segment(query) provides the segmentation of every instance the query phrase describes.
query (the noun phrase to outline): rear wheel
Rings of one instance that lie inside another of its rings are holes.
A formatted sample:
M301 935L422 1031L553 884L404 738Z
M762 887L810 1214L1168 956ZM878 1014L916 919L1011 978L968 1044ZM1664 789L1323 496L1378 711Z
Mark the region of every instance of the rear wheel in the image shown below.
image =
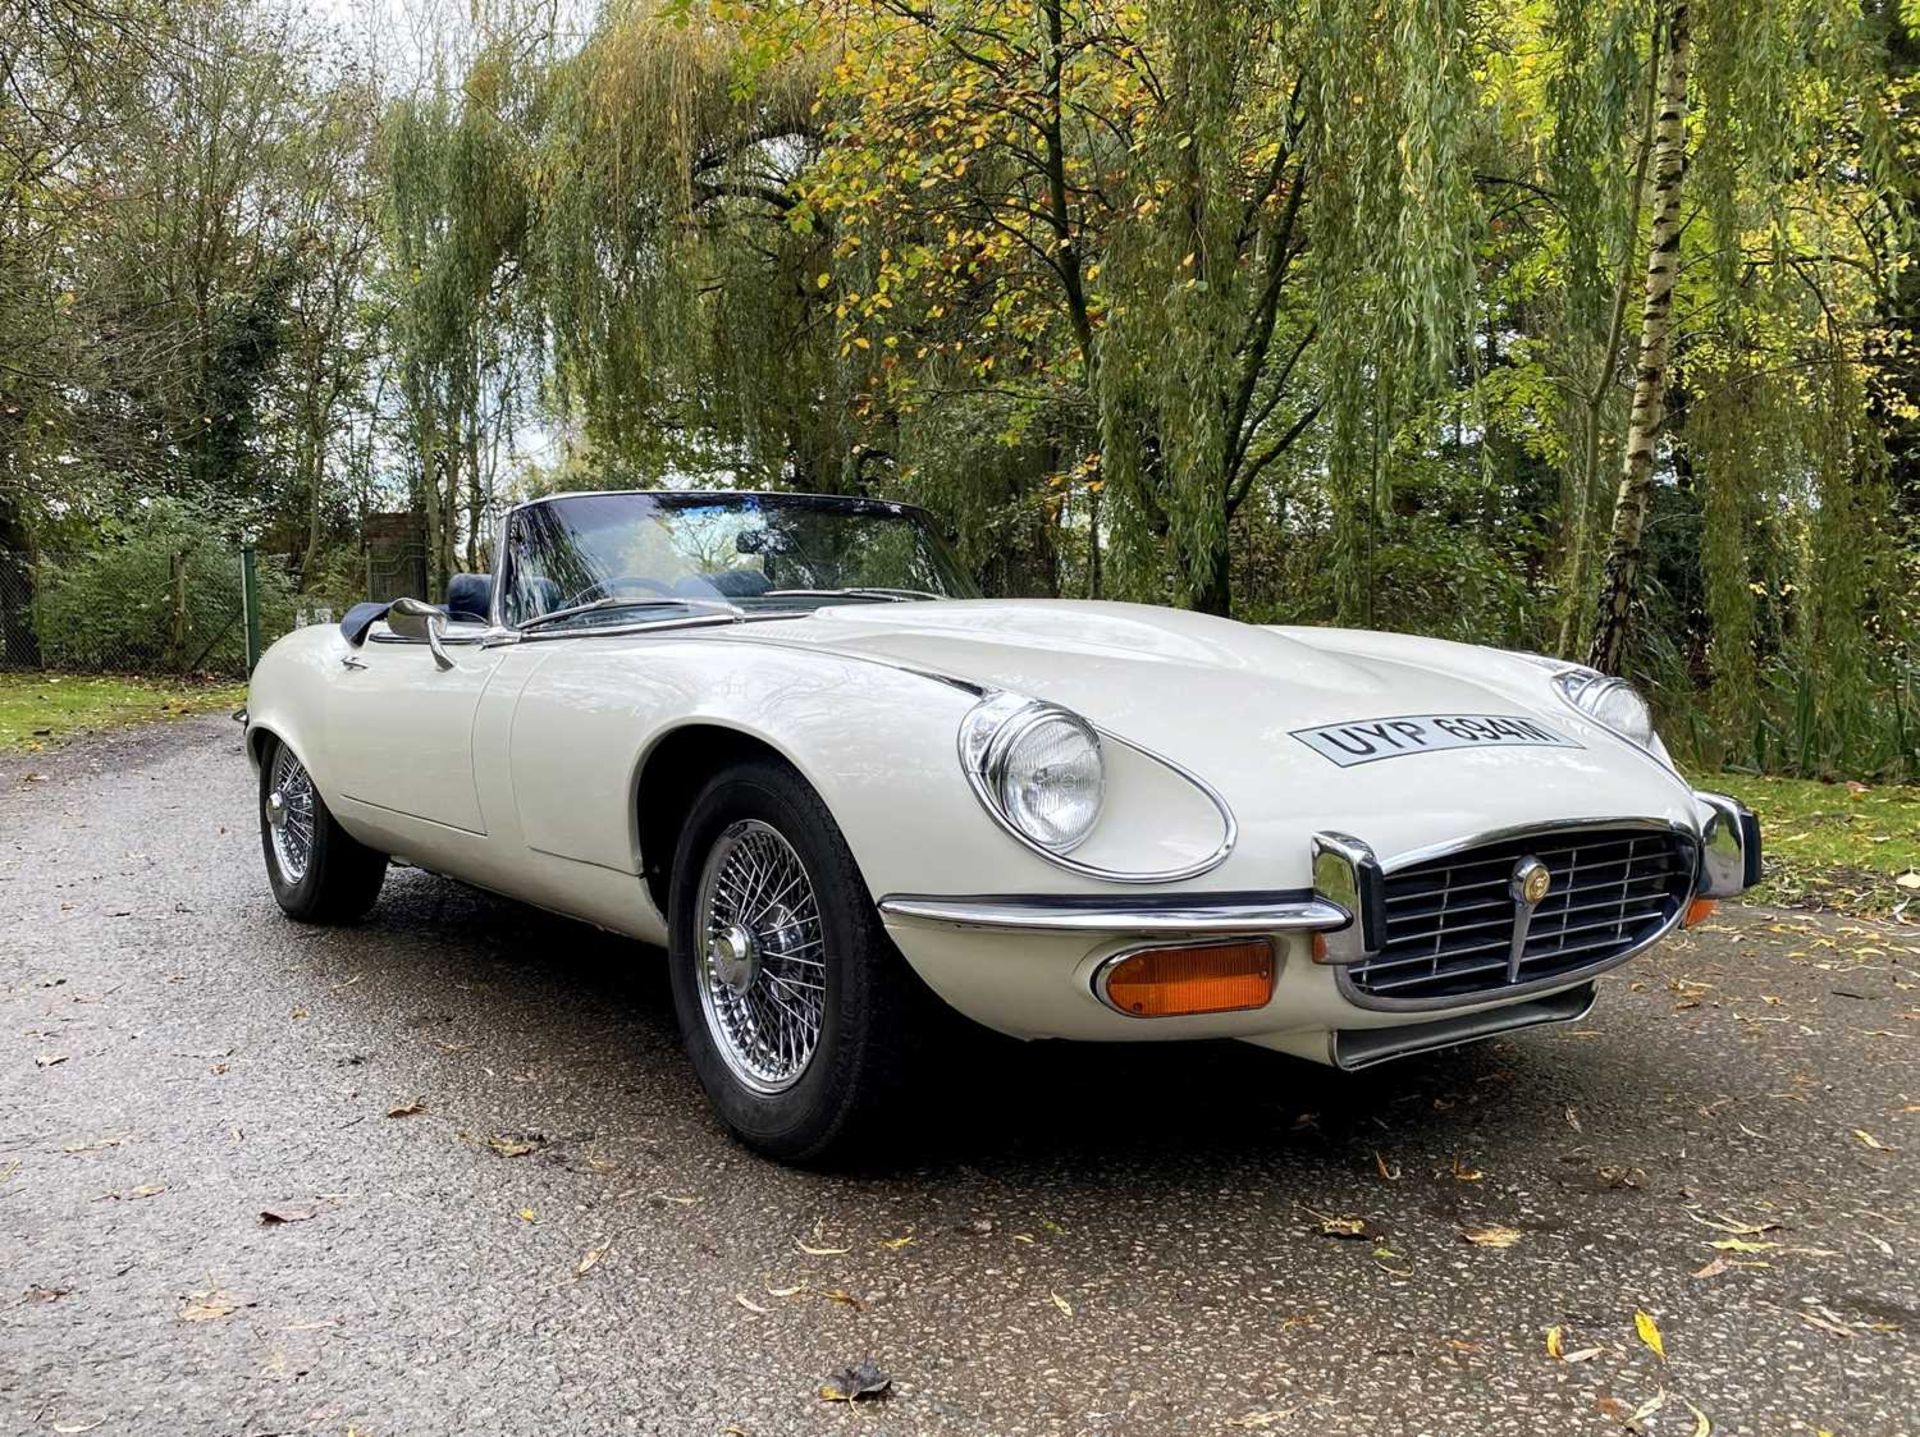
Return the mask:
M678 844L670 891L670 958L677 1015L695 1071L720 1117L746 1144L789 1162L815 1160L876 1136L869 1122L897 1092L916 1004L913 977L885 935L846 843L823 802L790 767L771 760L741 764L715 777L697 798Z
M262 846L271 887L282 910L297 920L320 923L349 923L363 917L377 899L387 868L388 857L356 841L337 824L294 751L279 740L270 740L261 764L259 793Z

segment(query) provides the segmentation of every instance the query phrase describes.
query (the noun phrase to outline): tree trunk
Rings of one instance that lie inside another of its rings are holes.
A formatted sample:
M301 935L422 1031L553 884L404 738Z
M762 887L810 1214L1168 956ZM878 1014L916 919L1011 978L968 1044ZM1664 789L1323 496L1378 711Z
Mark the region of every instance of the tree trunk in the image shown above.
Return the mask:
M1206 576L1203 584L1193 595L1192 607L1199 612L1226 617L1231 614L1231 546L1228 534L1223 530L1206 560Z
M1681 198L1686 165L1687 76L1689 55L1689 21L1687 0L1672 0L1666 18L1667 38L1654 147L1654 185L1647 273L1635 387L1623 462L1588 662L1606 673L1620 672L1633 605L1638 593L1645 524L1650 505L1655 446L1663 417L1674 285L1679 263Z

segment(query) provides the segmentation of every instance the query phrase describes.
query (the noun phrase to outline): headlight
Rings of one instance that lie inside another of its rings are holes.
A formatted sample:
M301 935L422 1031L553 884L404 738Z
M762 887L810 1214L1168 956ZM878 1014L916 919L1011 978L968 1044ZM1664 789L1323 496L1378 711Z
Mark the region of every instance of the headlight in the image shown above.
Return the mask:
M1553 680L1563 699L1575 709L1637 745L1658 752L1659 741L1655 732L1651 711L1643 697L1627 682L1584 667L1574 667L1558 673Z
M963 720L960 736L961 759L977 795L995 817L1027 841L1053 854L1067 854L1087 837L1098 817L1104 794L1104 766L1098 734L1083 720L1062 708L1004 692L983 700Z

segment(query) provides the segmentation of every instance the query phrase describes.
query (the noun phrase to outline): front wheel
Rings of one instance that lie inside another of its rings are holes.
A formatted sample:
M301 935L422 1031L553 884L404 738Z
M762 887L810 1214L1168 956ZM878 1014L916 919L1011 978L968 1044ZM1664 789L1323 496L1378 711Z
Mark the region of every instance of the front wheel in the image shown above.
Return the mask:
M363 917L377 899L388 865L387 856L358 842L337 824L293 749L278 740L271 740L261 762L259 793L261 837L267 871L275 899L286 914L302 922L347 923Z
M670 895L670 963L677 1015L696 1074L721 1118L745 1144L789 1162L819 1159L876 1135L865 1124L897 1092L914 1016L914 978L885 935L847 845L826 806L797 773L775 760L738 765L712 780L696 801L677 846Z

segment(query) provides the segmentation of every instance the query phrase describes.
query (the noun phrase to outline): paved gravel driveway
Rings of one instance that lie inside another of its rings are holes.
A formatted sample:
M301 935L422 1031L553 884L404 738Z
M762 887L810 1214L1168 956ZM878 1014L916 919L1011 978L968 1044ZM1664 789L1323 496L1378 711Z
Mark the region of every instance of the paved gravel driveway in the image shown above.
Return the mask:
M1251 1050L979 1046L911 1133L874 1133L872 1163L848 1176L786 1172L733 1147L708 1120L681 1055L657 954L421 875L399 871L366 927L322 932L285 923L267 896L238 730L215 718L0 761L0 1432L184 1434L645 1433L1615 1433L1664 1392L1644 1432L1900 1434L1918 1411L1919 932L1745 909L1611 977L1591 1022L1345 1078ZM891 1396L850 1409L816 1396L825 1373L869 1356L893 1376ZM1658 1324L1665 1362L1636 1333L1636 1311Z

